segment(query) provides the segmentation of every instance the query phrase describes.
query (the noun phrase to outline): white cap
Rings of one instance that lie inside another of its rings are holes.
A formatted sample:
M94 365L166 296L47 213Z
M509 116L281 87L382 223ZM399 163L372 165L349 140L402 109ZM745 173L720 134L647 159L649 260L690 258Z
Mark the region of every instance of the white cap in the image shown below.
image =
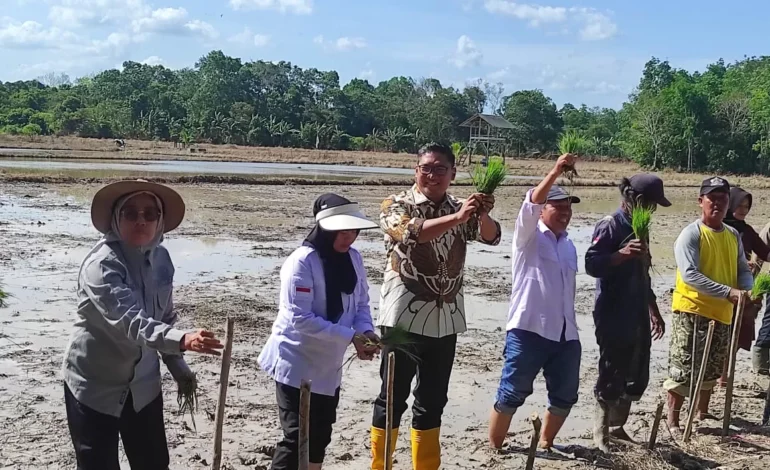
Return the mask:
M329 231L358 230L362 230L378 228L378 225L371 221L361 212L357 203L352 203L321 210L315 216L317 222L323 230Z

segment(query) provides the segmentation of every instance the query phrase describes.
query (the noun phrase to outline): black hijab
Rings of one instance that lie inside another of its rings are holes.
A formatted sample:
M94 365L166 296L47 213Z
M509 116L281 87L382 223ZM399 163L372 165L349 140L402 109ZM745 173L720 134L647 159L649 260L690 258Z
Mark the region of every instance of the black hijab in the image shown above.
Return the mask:
M743 233L748 224L744 221L737 220L734 215L735 210L740 206L744 199L748 199L749 209L752 207L752 195L746 191L738 187L732 187L730 190L730 196L729 209L723 221L726 224L736 229L739 233Z
M358 281L356 272L349 252L341 253L334 250L333 245L337 232L324 231L317 222L314 227L303 243L304 246L311 246L318 252L322 261L326 291L326 314L329 321L336 323L343 314L342 293L352 294ZM327 193L317 198L313 207L313 216L326 209L352 203L348 200L335 194Z

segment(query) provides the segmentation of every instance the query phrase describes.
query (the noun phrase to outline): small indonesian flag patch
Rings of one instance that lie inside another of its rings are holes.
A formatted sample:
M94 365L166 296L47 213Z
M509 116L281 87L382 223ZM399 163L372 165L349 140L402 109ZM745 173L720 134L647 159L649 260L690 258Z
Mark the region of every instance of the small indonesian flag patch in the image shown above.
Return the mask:
M592 241L592 245L596 245L600 240L600 237L595 237Z
M307 294L311 293L312 289L309 287L303 287L297 286L295 289L296 293L302 293Z

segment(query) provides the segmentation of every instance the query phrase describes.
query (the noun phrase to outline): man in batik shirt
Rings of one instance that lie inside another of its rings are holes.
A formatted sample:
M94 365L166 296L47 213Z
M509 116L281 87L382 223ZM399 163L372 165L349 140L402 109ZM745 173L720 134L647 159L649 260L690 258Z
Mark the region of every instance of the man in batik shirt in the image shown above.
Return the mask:
M413 466L414 470L437 470L440 465L440 447L439 442L441 419L447 399L449 381L454 360L457 334L466 331L463 286L463 274L468 242L476 240L493 246L500 242L501 226L488 215L494 206L493 196L474 194L464 201L446 193L456 174L455 157L449 147L429 143L418 152L419 159L415 174L415 185L410 189L388 198L382 203L380 223L386 235L388 259L382 288L378 324L385 332L396 325L410 331L410 355L396 349L393 409L393 424L394 442L402 415L406 410L412 381L416 374L411 435ZM374 406L371 436L372 444L372 470L384 469L386 412L386 382L388 347L383 347L381 368L382 388Z

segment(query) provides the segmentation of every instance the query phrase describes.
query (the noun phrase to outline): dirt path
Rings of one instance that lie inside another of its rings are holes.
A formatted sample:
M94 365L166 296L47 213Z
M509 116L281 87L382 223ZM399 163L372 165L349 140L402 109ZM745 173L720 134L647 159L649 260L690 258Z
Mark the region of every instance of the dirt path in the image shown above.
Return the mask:
M177 266L175 297L183 326L210 327L222 333L225 315L236 316L236 337L225 431L225 461L230 469L268 469L272 447L280 436L272 382L257 367L256 358L268 335L275 313L278 288L277 268L310 228L309 208L319 188L296 186L256 186L204 185L179 185L188 205L188 216L182 227L165 241ZM60 469L74 466L65 417L59 367L75 311L75 276L82 257L98 237L89 224L88 202L97 185L13 184L0 188L0 277L14 297L0 318L0 469ZM528 443L530 426L526 417L545 408L545 384L539 378L533 396L515 417L505 454L486 451L486 421L499 378L510 277L510 231L524 188L505 188L499 195L496 216L504 226L505 238L498 248L474 246L469 254L467 271L469 331L460 338L443 430L444 469L519 469L526 458L520 449ZM576 304L583 347L580 400L560 437L569 457L540 454L536 468L563 469L604 468L633 469L766 468L770 452L770 432L754 425L761 416L762 399L746 353L740 353L733 423L738 431L730 441L719 445L713 434L720 423L704 423L690 447L678 448L662 426L656 453L633 449L607 457L592 451L590 436L592 393L598 357L590 314L593 300L592 280L580 273ZM212 421L218 388L219 363L215 359L189 356L189 362L200 378L201 409L196 416L197 432L188 417L177 415L176 387L163 366L167 433L173 469L207 468L211 458ZM337 423L325 470L359 470L366 468L369 453L368 432L372 401L379 387L378 364L354 362L344 377ZM657 290L663 312L669 312L673 260L670 253L675 235L696 215L688 189L670 193L676 208L656 214L653 231ZM666 370L668 337L654 345L650 387L642 402L635 407L628 428L634 438L646 441ZM615 192L609 189L581 189L580 195L587 202L576 209L571 235L583 255L595 221L615 208ZM381 238L368 232L356 244L366 258L375 315L384 259ZM374 216L382 197L400 188L384 187L327 187L361 203L366 213ZM396 470L412 468L407 433L402 432L398 442ZM758 225L769 215L757 206L751 220ZM712 409L720 410L723 394L718 392ZM764 200L769 194L754 192L755 201ZM408 429L408 411L401 428Z

